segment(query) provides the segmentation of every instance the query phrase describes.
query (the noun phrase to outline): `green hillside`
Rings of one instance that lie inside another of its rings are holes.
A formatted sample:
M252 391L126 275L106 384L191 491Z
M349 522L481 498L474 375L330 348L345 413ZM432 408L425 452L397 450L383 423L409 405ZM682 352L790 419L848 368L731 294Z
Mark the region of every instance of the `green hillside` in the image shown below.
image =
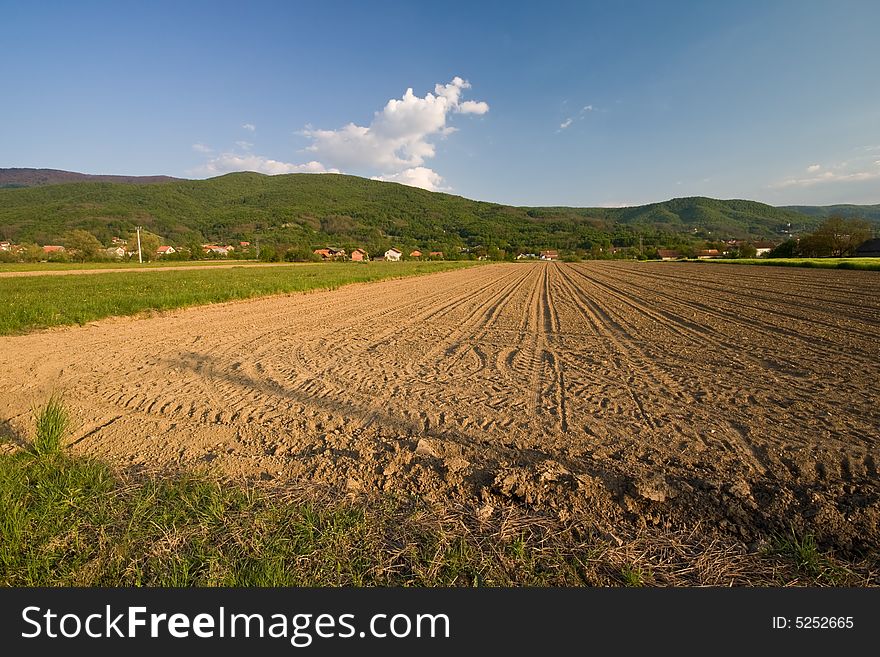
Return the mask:
M819 206L786 206L786 209L805 215L813 217L824 218L831 216L840 216L846 218L862 218L874 223L880 224L880 204L872 205L862 205L840 204L839 205Z
M373 251L392 245L456 252L459 247L494 247L509 251L547 248L588 249L597 244L634 245L642 238L644 245L668 245L702 239L774 237L790 221L808 230L821 220L752 201L686 198L631 208L512 207L351 176L302 174L271 176L254 173L236 173L205 180L179 180L149 184L86 182L20 188L0 189L0 238L54 244L71 228L88 229L106 244L115 236L126 236L137 224L164 237L171 244L186 244L196 240L223 241L262 239L265 244L362 246Z

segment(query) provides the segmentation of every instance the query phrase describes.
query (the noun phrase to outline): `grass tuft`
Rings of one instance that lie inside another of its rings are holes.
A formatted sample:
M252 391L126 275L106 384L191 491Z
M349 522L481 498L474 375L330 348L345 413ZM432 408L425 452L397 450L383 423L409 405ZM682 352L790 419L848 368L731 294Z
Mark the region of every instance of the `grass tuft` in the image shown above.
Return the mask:
M793 529L786 535L777 534L773 536L769 547L770 553L792 560L797 572L814 582L834 586L846 585L852 577L853 573L846 567L836 562L832 556L823 554L814 535L807 533L801 537Z
M630 587L643 587L646 583L646 577L642 569L637 566L627 565L621 568L621 578L625 586Z
M53 393L44 406L34 409L34 414L36 433L33 443L33 451L37 454L42 456L55 454L60 452L63 445L63 440L69 429L71 423L69 414L60 395Z

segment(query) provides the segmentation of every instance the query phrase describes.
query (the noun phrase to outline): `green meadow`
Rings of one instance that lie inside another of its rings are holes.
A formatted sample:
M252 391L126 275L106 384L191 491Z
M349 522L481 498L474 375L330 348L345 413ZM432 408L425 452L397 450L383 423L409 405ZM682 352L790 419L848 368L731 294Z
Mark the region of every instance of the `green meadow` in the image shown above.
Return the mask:
M158 311L270 295L321 289L334 289L347 284L426 274L472 266L472 262L430 262L315 263L263 268L246 266L227 269L196 269L189 271L124 272L82 275L10 277L0 279L0 334L17 334L53 326L82 324L110 316L125 316L147 311Z
M880 271L880 258L868 258L849 257L845 258L765 258L743 259L722 259L700 260L696 262L748 265L779 266L786 267L818 268L864 270Z

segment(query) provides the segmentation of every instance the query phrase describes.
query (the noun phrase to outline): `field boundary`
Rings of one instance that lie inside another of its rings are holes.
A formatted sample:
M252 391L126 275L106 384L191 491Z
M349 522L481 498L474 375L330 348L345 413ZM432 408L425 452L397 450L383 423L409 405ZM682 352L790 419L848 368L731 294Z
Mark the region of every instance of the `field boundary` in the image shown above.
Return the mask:
M872 271L880 271L880 258L775 258L771 259L698 259L681 260L677 262L763 266L790 267L834 269Z

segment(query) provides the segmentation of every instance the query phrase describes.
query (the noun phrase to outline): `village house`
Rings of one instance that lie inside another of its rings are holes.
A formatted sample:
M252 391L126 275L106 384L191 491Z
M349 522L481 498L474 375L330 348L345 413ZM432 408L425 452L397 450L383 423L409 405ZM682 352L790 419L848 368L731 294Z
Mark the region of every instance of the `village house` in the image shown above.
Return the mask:
M328 247L327 248L315 249L313 253L320 256L322 260L331 260L344 259L346 254L346 250Z
M5 251L7 252L12 250L12 246L14 246L8 241L3 241L1 242L0 243L0 251Z
M361 262L370 260L367 252L360 248L357 248L352 251L350 258L353 261Z
M231 247L215 245L213 244L203 244L202 246L204 253L210 253L221 256L228 256Z
M558 251L554 250L546 250L540 252L540 260L558 260L559 256Z
M126 251L124 247L116 245L105 249L105 253L110 257L117 259L121 259L125 257Z
M384 259L390 261L395 262L399 261L402 255L402 252L396 248L392 247L384 253Z
M717 249L706 249L704 250L700 250L695 253L695 257L698 259L707 259L720 258L723 254Z
M771 242L762 242L760 241L753 244L756 250L756 256L761 257L768 254L776 245Z
M682 256L680 252L676 250L666 249L658 249L657 252L660 259L665 261L670 260L675 260L681 258Z
M169 255L176 253L176 249L172 246L165 245L167 246L162 246L158 247L156 254L158 258L159 257Z
M433 251L429 253L429 257L436 258L441 258L441 260L444 256L444 255L442 251Z
M517 261L518 260L527 259L537 259L538 257L536 254L532 253L521 253L516 256Z
M421 258L422 256L422 252L418 250L413 250L409 255L409 257L416 258Z
M65 247L58 245L46 245L41 248L45 254L62 253L65 251Z

